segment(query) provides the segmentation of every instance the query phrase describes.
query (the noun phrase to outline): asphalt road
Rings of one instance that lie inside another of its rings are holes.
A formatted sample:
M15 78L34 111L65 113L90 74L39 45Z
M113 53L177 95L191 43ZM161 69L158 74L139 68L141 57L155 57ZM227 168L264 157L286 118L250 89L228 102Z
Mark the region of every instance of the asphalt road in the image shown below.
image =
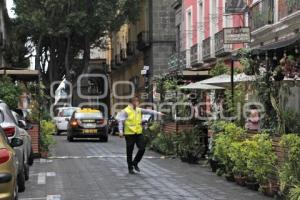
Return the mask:
M260 194L238 186L234 183L230 183L210 172L209 168L199 165L191 165L183 163L176 159L165 159L158 154L148 151L140 166L142 173L134 175L128 174L124 151L125 151L125 140L117 137L110 137L108 143L102 143L85 140L72 143L68 143L65 136L56 136L56 144L53 150L52 157L46 160L42 159L36 160L34 165L31 169L30 179L26 186L26 191L20 195L20 200L126 200L163 200L176 199L181 200L185 199L190 200L254 200L260 200L269 199Z

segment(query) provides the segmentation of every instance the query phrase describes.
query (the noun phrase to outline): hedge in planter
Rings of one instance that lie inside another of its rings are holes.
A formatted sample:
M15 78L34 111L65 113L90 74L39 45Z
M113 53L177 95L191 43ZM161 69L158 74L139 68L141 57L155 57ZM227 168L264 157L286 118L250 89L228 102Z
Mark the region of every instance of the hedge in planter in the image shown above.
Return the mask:
M224 132L219 133L216 137L213 155L225 168L225 172L227 177L232 177L233 173L234 163L230 156L231 145L235 142L239 142L243 141L246 137L246 132L243 128L238 127L233 123L227 123L225 127L225 128Z
M176 143L177 143L176 151L177 155L181 158L182 161L190 163L197 163L199 160L201 156L205 151L205 144L200 140L204 137L204 133L202 132L198 129L193 129L191 130L187 130L180 133L178 135Z
M159 153L166 155L174 155L175 153L175 144L174 142L175 134L173 134L159 133L151 143L150 148Z
M248 170L253 173L255 179L259 182L261 190L268 196L274 196L278 189L278 185L276 179L277 174L276 163L276 156L273 150L272 142L268 134L259 134L254 136L251 140L248 140L248 145L247 166Z
M54 135L55 129L55 124L51 121L42 120L41 123L41 134L40 132L41 137L40 142L41 148L41 152L47 154L49 152L50 148L50 146L54 144L53 133Z
M283 166L281 167L279 175L280 179L281 191L285 194L291 196L297 196L297 191L299 196L300 196L299 188L300 186L300 138L298 135L294 134L288 134L290 135L286 135L282 136L281 145L286 151L286 155Z

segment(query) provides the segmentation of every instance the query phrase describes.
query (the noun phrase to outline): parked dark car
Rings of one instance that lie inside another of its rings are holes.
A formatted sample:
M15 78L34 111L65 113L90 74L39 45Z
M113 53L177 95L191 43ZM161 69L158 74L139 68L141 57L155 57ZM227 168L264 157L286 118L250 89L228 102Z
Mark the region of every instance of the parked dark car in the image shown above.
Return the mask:
M104 117L101 111L93 109L88 109L84 109L76 110L71 117L68 124L67 137L68 141L72 142L75 138L96 138L100 139L101 142L107 142L108 140L108 129L107 122Z

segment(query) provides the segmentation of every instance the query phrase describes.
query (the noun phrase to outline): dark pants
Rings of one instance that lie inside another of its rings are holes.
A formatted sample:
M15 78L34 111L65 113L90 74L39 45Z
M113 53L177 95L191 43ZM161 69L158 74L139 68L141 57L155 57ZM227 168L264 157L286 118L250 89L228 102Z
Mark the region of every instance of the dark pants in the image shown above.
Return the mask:
M146 144L145 143L144 136L141 134L137 135L137 134L133 135L127 135L125 136L126 142L127 160L128 165L128 169L133 169L133 166L138 164L141 160L145 152L145 148ZM134 159L135 160L132 160L132 156L135 144L137 145L138 149L138 151Z

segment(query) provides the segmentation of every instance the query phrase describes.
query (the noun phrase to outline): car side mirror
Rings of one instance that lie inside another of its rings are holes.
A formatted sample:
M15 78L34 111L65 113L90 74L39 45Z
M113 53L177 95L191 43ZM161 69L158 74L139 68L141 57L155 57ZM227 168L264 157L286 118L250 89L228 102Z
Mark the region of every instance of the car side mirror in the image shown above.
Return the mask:
M25 121L21 120L18 121L18 126L21 128L26 129L26 125Z
M18 147L23 145L23 140L19 138L12 138L11 142L10 143L11 147Z
M66 119L64 120L69 122L71 120L68 118L64 118Z
M28 130L32 130L33 129L33 125L29 123L28 122L25 129Z

